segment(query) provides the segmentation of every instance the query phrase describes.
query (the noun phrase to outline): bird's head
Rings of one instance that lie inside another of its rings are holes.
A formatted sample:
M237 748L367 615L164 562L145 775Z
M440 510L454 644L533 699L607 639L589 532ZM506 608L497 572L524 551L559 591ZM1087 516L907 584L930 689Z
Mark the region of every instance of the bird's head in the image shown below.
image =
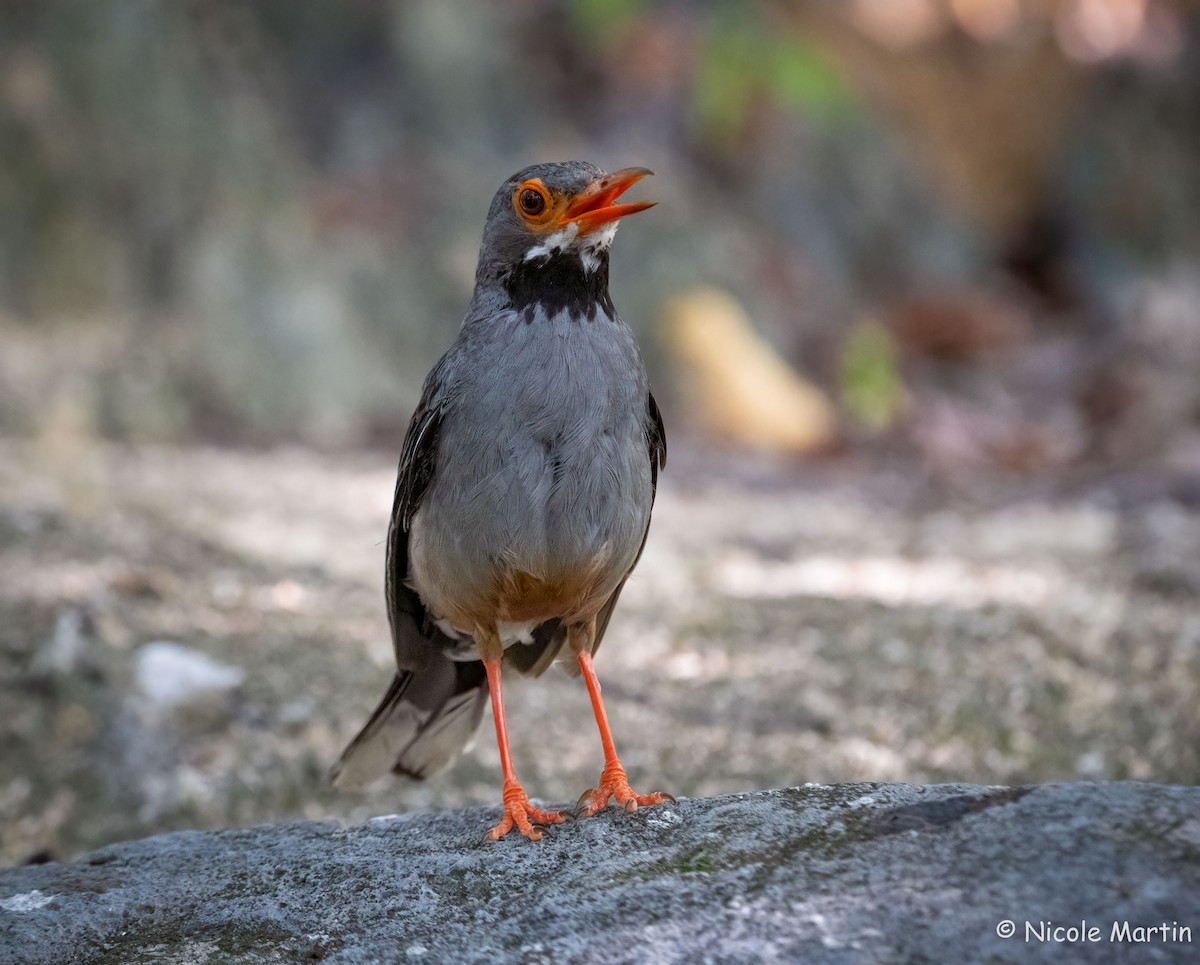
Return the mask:
M535 164L516 173L500 187L491 205L481 245L478 278L482 284L500 282L510 289L519 288L523 297L547 285L556 288L577 273L588 288L607 285L608 252L620 218L650 208L654 202L617 203L620 196L635 183L653 172L643 167L630 167L607 173L584 161Z

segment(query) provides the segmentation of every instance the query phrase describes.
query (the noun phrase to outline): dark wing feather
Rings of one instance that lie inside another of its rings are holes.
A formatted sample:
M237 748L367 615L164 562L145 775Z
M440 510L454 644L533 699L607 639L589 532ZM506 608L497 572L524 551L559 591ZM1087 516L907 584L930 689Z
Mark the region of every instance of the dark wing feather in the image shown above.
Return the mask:
M410 421L401 453L387 540L385 571L385 599L398 667L403 671L421 667L431 652L442 653L457 643L439 629L430 617L420 596L408 584L408 536L412 520L434 476L441 432L448 400L442 377L443 360L430 373L424 385L420 401Z
M650 421L647 427L647 442L651 461L652 483L652 507L656 493L659 469L665 468L667 456L667 445L665 428L659 407L652 393L648 393L648 408Z
M404 531L408 530L415 512L432 478L436 460L440 430L444 415L444 405L432 404L427 390L412 418L406 436L399 463L392 515L393 524L398 522Z
M431 619L419 595L408 584L408 529L435 472L439 434L445 412L438 366L426 381L420 404L412 417L402 450L387 541L384 590L398 671L389 689L364 728L348 746L330 774L338 785L362 785L388 771L422 779L451 764L475 735L488 694L486 676L479 661L453 662L444 653L455 644Z
M541 624L532 631L533 643L509 647L505 652L505 664L523 675L536 677L541 675L554 661L567 638L567 630L557 618Z
M408 585L408 532L413 518L433 476L436 462L439 434L444 415L442 405L429 405L429 385L411 421L401 456L387 540L385 571L385 598L398 666L403 670L419 663L429 649L443 650L454 643L431 622L421 597Z

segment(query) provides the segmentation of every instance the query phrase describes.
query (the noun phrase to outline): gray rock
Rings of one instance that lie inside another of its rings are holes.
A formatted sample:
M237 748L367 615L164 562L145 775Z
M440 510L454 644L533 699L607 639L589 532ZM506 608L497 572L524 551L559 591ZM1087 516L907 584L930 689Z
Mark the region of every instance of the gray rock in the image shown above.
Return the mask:
M1112 961L1134 950L1138 961L1196 961L1200 927L1200 789L1127 783L1077 783L1014 788L867 784L819 786L692 800L626 815L617 811L554 829L538 844L512 836L496 844L482 840L495 808L380 818L357 827L307 823L214 832L178 832L108 847L73 862L0 871L0 961L26 963L323 961L328 962L639 962Z

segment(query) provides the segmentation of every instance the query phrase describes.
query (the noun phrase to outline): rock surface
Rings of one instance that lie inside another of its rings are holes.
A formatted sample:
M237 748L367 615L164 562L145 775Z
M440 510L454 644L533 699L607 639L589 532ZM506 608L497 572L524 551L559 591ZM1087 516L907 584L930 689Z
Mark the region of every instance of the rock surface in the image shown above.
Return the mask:
M344 963L408 961L637 962L1112 961L1134 950L1140 961L1195 961L1200 941L1200 789L1130 783L1082 783L1025 787L858 785L816 786L694 800L627 815L616 812L556 828L538 845L512 836L494 845L481 839L495 808L385 817L352 828L310 822L214 832L177 832L107 847L73 862L0 871L0 961L30 963L94 963L318 961ZM1074 943L1055 938L1054 927L1084 930ZM1011 922L1015 936L999 937Z

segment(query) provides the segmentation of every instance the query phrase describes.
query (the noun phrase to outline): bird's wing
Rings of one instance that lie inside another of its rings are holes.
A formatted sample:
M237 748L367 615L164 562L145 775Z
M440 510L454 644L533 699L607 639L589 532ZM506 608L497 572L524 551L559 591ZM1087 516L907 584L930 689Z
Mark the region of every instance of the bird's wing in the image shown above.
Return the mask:
M412 418L402 450L387 541L385 596L397 666L397 675L367 724L348 746L330 774L338 786L363 785L389 771L421 779L450 765L476 733L489 691L481 662L451 662L444 650L455 645L432 620L419 594L408 584L408 529L435 472L439 432L446 405L439 364L426 381L420 403Z
M432 480L435 472L441 429L449 397L443 378L444 358L433 369L425 381L420 401L410 421L401 453L387 538L385 573L385 598L397 664L401 671L416 669L424 664L432 651L443 651L454 644L433 622L420 596L409 584L408 537L412 520Z
M652 484L652 507L657 488L658 474L661 468L665 468L667 456L667 445L665 428L659 407L652 393L648 393L648 405L650 421L647 428L647 440L651 462Z
M432 478L436 461L441 425L444 417L447 400L443 392L439 371L436 367L426 382L421 399L410 421L401 454L393 503L392 525L406 532Z
M666 433L660 410L652 393L648 393L648 404L649 418L646 435L651 467L651 478L652 482L651 511L656 497L659 471L666 466L667 450ZM629 571L597 615L595 640L593 654L598 648L603 637L625 581L639 562L648 537L650 520L648 515L646 529L636 557Z

